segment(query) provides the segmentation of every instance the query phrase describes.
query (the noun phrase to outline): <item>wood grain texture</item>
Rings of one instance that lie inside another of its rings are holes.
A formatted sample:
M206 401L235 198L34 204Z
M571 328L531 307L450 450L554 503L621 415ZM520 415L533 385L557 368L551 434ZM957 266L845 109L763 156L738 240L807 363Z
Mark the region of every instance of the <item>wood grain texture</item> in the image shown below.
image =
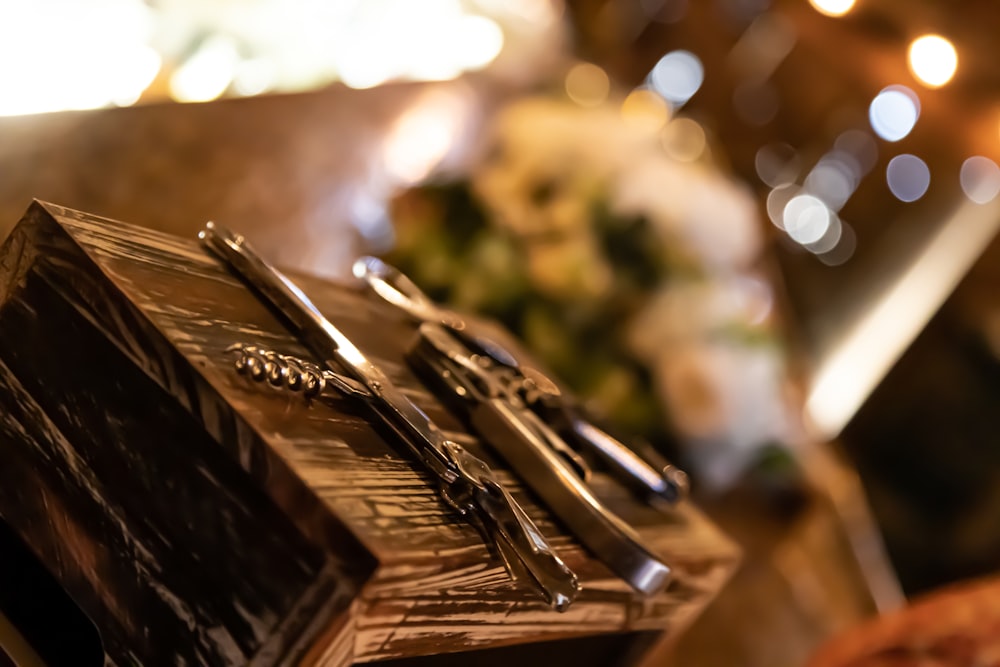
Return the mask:
M122 664L233 665L278 665L309 647L300 643L300 635L339 598L353 599L357 588L352 579L326 565L329 556L309 541L180 404L121 352L78 302L64 298L69 281L81 289L90 284L69 247L62 254L45 252L46 262L33 262L41 254L21 252L4 266L7 298L0 309L0 441L4 446L0 513L22 536L101 629L111 662ZM44 239L20 238L10 247L36 249L57 244L55 230L42 225L33 228ZM32 257L31 268L24 270L24 257Z
M180 239L49 205L36 204L16 233L0 266L0 285L20 285L35 274L189 414L254 481L309 542L317 545L338 569L363 582L350 609L350 629L335 619L318 637L309 659L334 664L368 661L630 630L680 630L723 585L738 560L737 549L692 507L684 506L669 516L640 504L607 476L597 474L594 489L674 565L678 580L666 593L645 600L580 547L495 456L467 433L416 380L401 358L414 331L394 310L352 289L303 276L296 277L318 306L436 421L491 464L581 580L585 591L566 614L553 613L527 588L510 582L497 557L483 544L477 532L442 502L430 477L391 439L373 428L365 408L343 399L307 402L236 375L224 350L234 342L257 344L289 354L306 354L282 323L235 277L191 240Z

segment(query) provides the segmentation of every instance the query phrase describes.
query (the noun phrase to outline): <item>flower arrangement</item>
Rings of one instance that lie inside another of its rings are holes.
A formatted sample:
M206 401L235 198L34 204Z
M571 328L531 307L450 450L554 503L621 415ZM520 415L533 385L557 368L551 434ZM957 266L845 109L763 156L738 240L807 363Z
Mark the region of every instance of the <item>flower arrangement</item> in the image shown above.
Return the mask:
M389 258L433 297L456 308L495 317L523 339L531 350L592 407L612 422L680 458L710 487L731 484L769 445L787 442L791 435L784 389L783 357L772 318L773 289L756 267L763 245L756 204L748 191L724 176L706 154L686 161L672 156L663 141L678 139L664 108L623 114L620 104L586 108L555 98L529 98L512 103L498 114L482 155L465 179L426 184L403 193L393 203L397 245Z

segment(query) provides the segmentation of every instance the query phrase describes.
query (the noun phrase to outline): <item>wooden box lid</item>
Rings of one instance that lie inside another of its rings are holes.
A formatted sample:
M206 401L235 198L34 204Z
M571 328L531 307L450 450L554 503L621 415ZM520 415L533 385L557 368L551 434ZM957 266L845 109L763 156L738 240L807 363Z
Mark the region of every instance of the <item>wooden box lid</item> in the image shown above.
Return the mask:
M597 473L594 490L667 558L677 577L666 593L643 599L579 546L488 449L480 445L416 380L402 358L414 329L390 307L355 289L306 276L295 277L321 310L384 369L431 418L492 465L581 580L584 591L566 613L552 612L531 590L513 583L474 529L439 499L434 480L366 420L366 412L346 400L309 401L235 374L229 345L245 342L304 357L309 355L267 307L194 239L182 239L36 201L0 251L0 404L8 407L0 421L0 450L23 462L22 476L0 473L0 515L14 527L101 629L109 656L119 661L188 640L205 646L191 658L203 664L285 664L292 658L310 664L338 665L628 631L680 631L721 587L738 562L738 550L689 503L669 515L642 505L610 478ZM89 503L106 490L116 498L88 518L59 503L71 477L82 480ZM159 553L180 548L198 556L160 576ZM243 598L225 593L229 578L247 590ZM176 624L174 634L155 643L149 635ZM138 437L146 419L156 426L149 438ZM98 415L86 430L75 424L92 412ZM205 577L198 564L218 568L218 576ZM45 449L37 442L61 440L66 446ZM132 588L115 584L122 577L139 578ZM199 599L199 590L212 590L212 603ZM146 614L149 599L159 600L156 613ZM62 466L58 479L42 468ZM153 399L163 416L149 415Z

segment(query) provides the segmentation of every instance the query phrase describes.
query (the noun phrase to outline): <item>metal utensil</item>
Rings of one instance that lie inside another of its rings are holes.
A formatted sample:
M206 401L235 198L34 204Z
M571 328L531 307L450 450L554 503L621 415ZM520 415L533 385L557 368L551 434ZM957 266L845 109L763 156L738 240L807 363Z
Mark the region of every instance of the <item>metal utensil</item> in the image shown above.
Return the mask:
M567 440L574 442L599 458L617 478L644 498L661 500L673 504L687 497L689 486L688 477L683 471L653 452L648 452L646 457L658 459L652 464L639 455L635 451L594 424L581 407L549 377L535 368L520 364L515 356L494 340L473 332L461 316L438 305L403 273L377 258L365 256L355 260L352 273L383 299L397 307L416 321L440 324L470 349L518 372L522 381L522 397L531 408Z
M567 446L558 435L514 393L502 378L504 369L497 375L496 363L469 350L439 323L426 322L420 325L418 343L409 351L407 358L441 396L460 412L483 439L490 443L576 537L614 572L637 590L646 594L653 594L663 589L671 579L671 569L655 551L647 545L631 526L604 505L580 476L558 452Z
M222 259L288 320L297 335L327 370L344 374L366 392L365 401L380 419L399 435L408 448L438 479L446 501L488 535L499 551L512 576L528 579L555 610L565 610L580 590L577 577L555 553L543 535L517 502L504 488L488 465L458 444L445 438L437 426L389 380L386 374L325 317L297 285L255 253L242 236L209 222L199 236L207 247Z

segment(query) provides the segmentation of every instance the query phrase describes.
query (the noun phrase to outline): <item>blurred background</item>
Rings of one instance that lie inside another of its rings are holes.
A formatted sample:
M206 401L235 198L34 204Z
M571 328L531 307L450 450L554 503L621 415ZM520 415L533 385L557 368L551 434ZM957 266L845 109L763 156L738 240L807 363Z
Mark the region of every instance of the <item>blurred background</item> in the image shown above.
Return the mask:
M1000 6L985 0L503 0L0 0L0 231L8 232L34 197L186 236L212 218L242 231L280 265L342 279L358 252L384 253L439 299L499 318L616 427L680 460L693 473L697 500L746 550L745 565L725 593L679 642L657 654L660 664L796 665L835 632L943 584L995 572L1000 561L1000 309L994 297L1000 248L994 241L1000 216L1000 75L994 65Z

